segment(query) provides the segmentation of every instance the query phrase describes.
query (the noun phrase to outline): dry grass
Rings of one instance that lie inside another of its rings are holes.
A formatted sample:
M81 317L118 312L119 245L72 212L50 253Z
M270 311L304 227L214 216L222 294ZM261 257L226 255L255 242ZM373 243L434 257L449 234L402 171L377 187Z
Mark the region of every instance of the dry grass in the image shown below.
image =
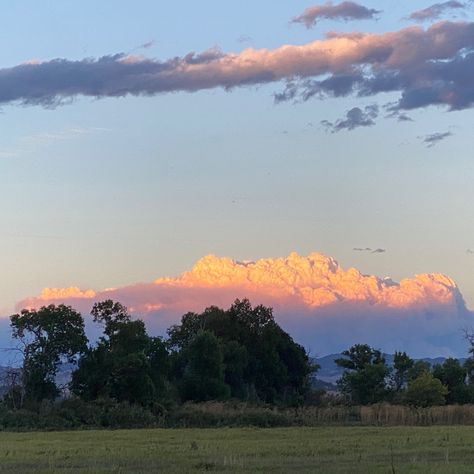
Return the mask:
M295 409L278 410L274 408L268 408L226 403L208 402L210 403L185 405L165 423L169 427L242 427L249 426L268 427L303 426L312 427L332 425L411 426L454 425L474 425L474 405L456 405L425 408L416 408L405 406L384 404L358 407L338 406L324 408L314 407L306 407Z

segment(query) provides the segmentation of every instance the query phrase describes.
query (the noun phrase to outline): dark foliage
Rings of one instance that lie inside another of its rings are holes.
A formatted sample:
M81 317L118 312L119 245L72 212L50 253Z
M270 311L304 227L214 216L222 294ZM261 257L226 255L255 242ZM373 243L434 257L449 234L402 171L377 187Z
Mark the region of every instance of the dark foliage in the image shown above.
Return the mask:
M260 306L252 307L248 300L237 300L227 311L214 307L207 308L202 314L190 313L183 316L181 324L169 328L169 342L174 354L174 376L178 379L184 376L186 368L189 364L189 347L201 331L207 331L213 334L219 342L224 363L224 380L229 389L232 397L248 400L255 399L270 403L300 403L309 389L309 376L314 370L304 349L293 341L291 337L277 325L273 317L271 308Z

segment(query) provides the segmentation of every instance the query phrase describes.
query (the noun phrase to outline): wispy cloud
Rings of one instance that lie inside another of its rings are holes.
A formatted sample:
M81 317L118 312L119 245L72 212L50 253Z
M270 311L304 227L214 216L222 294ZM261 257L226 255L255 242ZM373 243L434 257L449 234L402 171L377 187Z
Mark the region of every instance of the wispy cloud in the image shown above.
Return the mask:
M431 148L437 145L441 142L447 138L451 137L453 134L450 132L438 132L424 136L418 138L429 148Z
M408 19L420 22L429 21L440 18L444 14L450 11L457 10L461 10L466 8L468 4L455 0L449 0L449 1L434 4L427 8L416 11L409 15Z
M99 132L110 131L110 129L99 127L71 127L53 132L42 132L22 137L14 147L0 149L0 158L10 158L17 157L35 152L39 149L56 142L73 140Z
M381 12L379 10L371 9L351 1L345 1L336 5L331 1L329 1L322 5L313 6L308 8L300 15L292 20L293 23L302 23L308 28L313 27L318 21L323 19L330 20L344 20L342 21L371 19Z
M345 130L350 131L362 127L369 127L375 125L375 120L378 116L379 110L377 105L369 105L363 110L358 107L353 108L347 112L345 118L337 120L336 122L331 122L324 119L321 123L326 129L332 133L339 132Z
M248 35L244 34L242 34L237 38L237 42L240 43L247 43L252 41L252 37Z
M151 41L146 42L141 45L140 46L141 49L148 49L152 47L156 44L156 40L149 40Z

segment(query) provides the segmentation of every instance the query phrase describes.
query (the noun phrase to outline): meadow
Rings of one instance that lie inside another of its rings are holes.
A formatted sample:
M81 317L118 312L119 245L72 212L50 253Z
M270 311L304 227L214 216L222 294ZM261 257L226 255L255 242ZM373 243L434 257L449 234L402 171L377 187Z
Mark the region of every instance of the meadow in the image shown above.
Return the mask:
M9 432L0 433L0 472L13 473L44 472L66 473L77 472L116 472L125 473L156 472L184 473L189 472L262 472L289 473L293 472L322 473L472 473L474 462L474 428L465 426L407 427L340 427L256 429L251 428L120 430L15 433Z

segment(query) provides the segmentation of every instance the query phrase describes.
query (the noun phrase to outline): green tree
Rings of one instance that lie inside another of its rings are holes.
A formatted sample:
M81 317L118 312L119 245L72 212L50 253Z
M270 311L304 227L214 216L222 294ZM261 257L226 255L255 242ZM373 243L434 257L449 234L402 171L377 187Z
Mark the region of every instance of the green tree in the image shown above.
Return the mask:
M426 371L422 373L415 379L409 382L405 395L406 403L413 406L426 407L436 405L442 405L445 403L448 392L448 388L442 384L440 380L436 378L430 373Z
M390 372L382 353L364 344L357 344L341 354L346 357L334 360L337 365L346 369L338 382L341 392L349 398L352 403L363 405L377 403L383 401L387 396L387 388L386 379Z
M392 378L393 388L395 392L399 392L406 387L409 379L409 373L410 369L414 366L414 360L408 356L406 352L395 352L394 357L394 361Z
M143 321L139 320L132 320L125 306L109 300L95 304L91 312L95 321L103 325L104 333L95 347L90 347L81 359L78 369L73 373L71 387L73 392L86 400L92 400L103 397L109 397L119 401L125 401L136 404L147 405L166 396L169 367L169 358L165 343L159 338L150 337L147 333Z
M472 392L466 384L467 374L466 366L462 366L458 360L453 358L447 358L442 365L435 365L432 372L434 377L438 379L447 387L448 391L446 398L447 404L463 404L472 402Z
M230 394L230 389L224 380L224 367L222 351L218 340L214 334L208 331L200 331L190 343L186 350L186 359L187 361L182 381L182 396L183 400L204 401L227 398Z
M248 300L237 300L227 311L214 306L207 308L202 314L190 313L184 315L179 325L172 326L169 330L169 342L173 352L173 372L176 379L182 377L185 364L182 354L200 331L211 331L217 338L222 349L224 360L224 379L231 388L232 396L245 399L254 398L267 402L299 403L310 388L309 377L313 370L305 350L299 345L275 322L271 308L260 306L253 307Z
M428 372L428 374L431 370L431 366L429 362L421 360L418 360L414 362L413 366L409 369L408 370L407 377L408 375L408 381L411 381L416 379L421 375Z
M55 382L55 378L60 364L64 362L75 363L78 355L84 352L87 346L87 340L84 330L84 321L81 315L69 306L61 305L49 305L38 310L32 309L24 309L19 314L15 314L10 317L13 338L17 340L23 356L22 377L22 390L24 401L31 403L38 402L44 399L54 399L60 394Z

